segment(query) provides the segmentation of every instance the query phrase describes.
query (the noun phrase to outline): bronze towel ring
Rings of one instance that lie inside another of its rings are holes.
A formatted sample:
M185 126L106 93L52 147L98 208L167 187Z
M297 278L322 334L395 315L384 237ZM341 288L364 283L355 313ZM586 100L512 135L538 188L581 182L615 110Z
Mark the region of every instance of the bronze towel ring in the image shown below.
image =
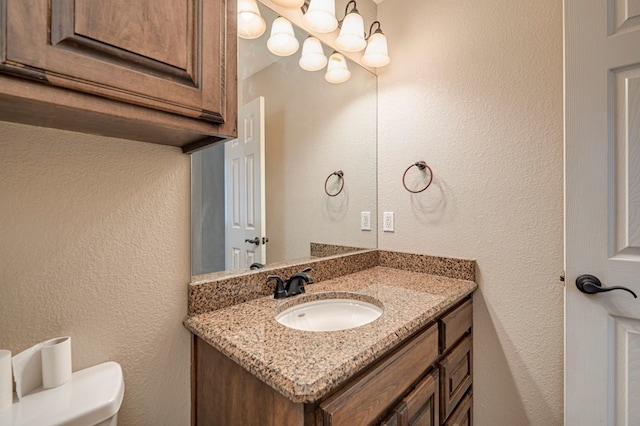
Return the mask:
M433 174L432 170L425 161L418 161L408 167L405 171L403 175L402 180L403 185L406 190L412 193L419 193L424 191L431 185L433 178ZM429 177L428 182L424 188L417 190L413 190L407 187L405 179L406 179L406 175L409 170L414 166L418 168L418 169L422 171L428 168L429 172Z
M341 193L344 187L344 174L342 170L338 170L330 174L325 181L324 188L326 194L330 197L334 197ZM339 177L337 178L341 180L341 185L338 191L332 194L327 188L327 185L330 179L334 175Z

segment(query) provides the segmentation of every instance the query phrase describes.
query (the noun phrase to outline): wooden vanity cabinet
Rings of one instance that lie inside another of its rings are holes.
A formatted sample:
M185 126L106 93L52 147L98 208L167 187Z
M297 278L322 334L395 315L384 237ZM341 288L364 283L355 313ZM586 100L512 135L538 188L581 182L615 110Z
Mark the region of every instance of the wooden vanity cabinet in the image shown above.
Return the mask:
M223 424L302 426L378 425L393 426L472 426L472 304L468 298L407 340L394 350L320 401L310 404L293 403L199 338L194 336L193 391L193 423L198 425Z
M434 370L429 374L403 399L401 403L380 425L384 426L439 426L439 374L438 370Z
M472 426L473 422L472 403L472 393L473 392L469 391L457 407L444 424L444 426Z
M441 379L440 412L443 418L447 418L453 411L471 387L472 379L472 362L471 345L472 340L470 335L463 338L455 347L452 351L442 358L439 365Z
M438 322L439 326L440 349L440 353L448 352L458 340L468 332L472 324L472 300L468 299L451 310L440 318Z
M0 29L3 35L0 44L0 119L44 126L55 127L181 146L187 151L213 141L236 136L237 93L235 0L49 0L0 0Z
M354 381L320 404L319 409L322 414L323 424L335 426L351 426L355 424L371 424L380 419L393 403L405 394L424 372L438 357L438 327L434 325L423 331L370 371ZM411 406L411 412L416 411L418 403L424 393L417 388L406 404Z
M471 332L472 318L472 301L469 299L444 315L439 321L440 350L442 355L438 365L440 372L440 417L443 422L448 419L461 400L469 394L472 383L472 336Z

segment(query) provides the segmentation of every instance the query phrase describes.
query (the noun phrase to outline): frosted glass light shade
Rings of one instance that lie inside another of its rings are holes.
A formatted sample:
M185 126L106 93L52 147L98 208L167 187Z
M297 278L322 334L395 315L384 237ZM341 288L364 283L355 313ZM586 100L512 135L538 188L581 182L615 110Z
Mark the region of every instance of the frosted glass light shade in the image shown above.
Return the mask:
M318 33L329 33L335 30L338 26L338 22L335 15L335 0L311 0L307 11L302 18L307 28Z
M301 57L299 61L299 64L301 68L307 71L317 71L325 67L328 61L323 49L320 41L314 37L308 37L303 44Z
M271 30L271 35L267 42L267 46L270 52L279 56L289 56L296 52L299 47L299 43L294 34L292 24L286 18L278 17L273 22Z
M256 1L254 0L238 0L238 11L237 15L238 25L238 36L244 39L254 39L259 37L266 31L266 24L264 20L261 16Z
M338 48L343 51L350 52L357 52L362 50L368 45L364 38L364 24L363 19L355 9L348 14L347 14L342 23L342 26L339 34L335 41Z
M327 71L324 78L327 82L334 83L341 83L347 81L351 77L351 73L348 68L345 57L339 53L333 53L328 60Z
M390 62L390 58L388 55L387 44L387 40L382 32L375 32L369 39L368 44L362 59L363 64L372 67L381 67L386 65Z
M299 8L303 6L304 2L304 0L272 0L273 3L280 6L287 8Z

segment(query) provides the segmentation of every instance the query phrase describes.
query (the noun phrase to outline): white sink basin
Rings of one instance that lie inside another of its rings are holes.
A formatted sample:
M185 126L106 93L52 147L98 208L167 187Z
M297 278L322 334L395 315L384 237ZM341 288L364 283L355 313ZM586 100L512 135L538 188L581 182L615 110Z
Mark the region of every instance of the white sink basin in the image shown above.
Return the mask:
M355 328L369 323L377 319L383 312L382 308L370 303L359 300L338 298L331 298L301 303L293 306L276 315L276 321L290 328L307 331L334 331Z

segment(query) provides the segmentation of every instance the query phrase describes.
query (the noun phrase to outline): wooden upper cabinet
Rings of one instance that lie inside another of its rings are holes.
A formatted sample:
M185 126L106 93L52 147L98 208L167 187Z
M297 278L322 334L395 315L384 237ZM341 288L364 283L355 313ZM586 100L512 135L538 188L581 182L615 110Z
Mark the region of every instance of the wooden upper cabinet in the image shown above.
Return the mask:
M74 0L7 0L8 29L5 64L17 74L34 75L55 85L183 115L220 123L224 122L224 98L220 64L224 63L223 36L224 11L213 2L201 0ZM203 22L205 16L214 18Z
M223 130L199 126L189 129L189 125L182 123L181 127L204 136L224 133L235 136L236 81L235 0L0 0L0 6L4 11L5 40L0 41L0 72L37 81L56 87L217 125L229 124ZM190 142L198 138L192 134Z

